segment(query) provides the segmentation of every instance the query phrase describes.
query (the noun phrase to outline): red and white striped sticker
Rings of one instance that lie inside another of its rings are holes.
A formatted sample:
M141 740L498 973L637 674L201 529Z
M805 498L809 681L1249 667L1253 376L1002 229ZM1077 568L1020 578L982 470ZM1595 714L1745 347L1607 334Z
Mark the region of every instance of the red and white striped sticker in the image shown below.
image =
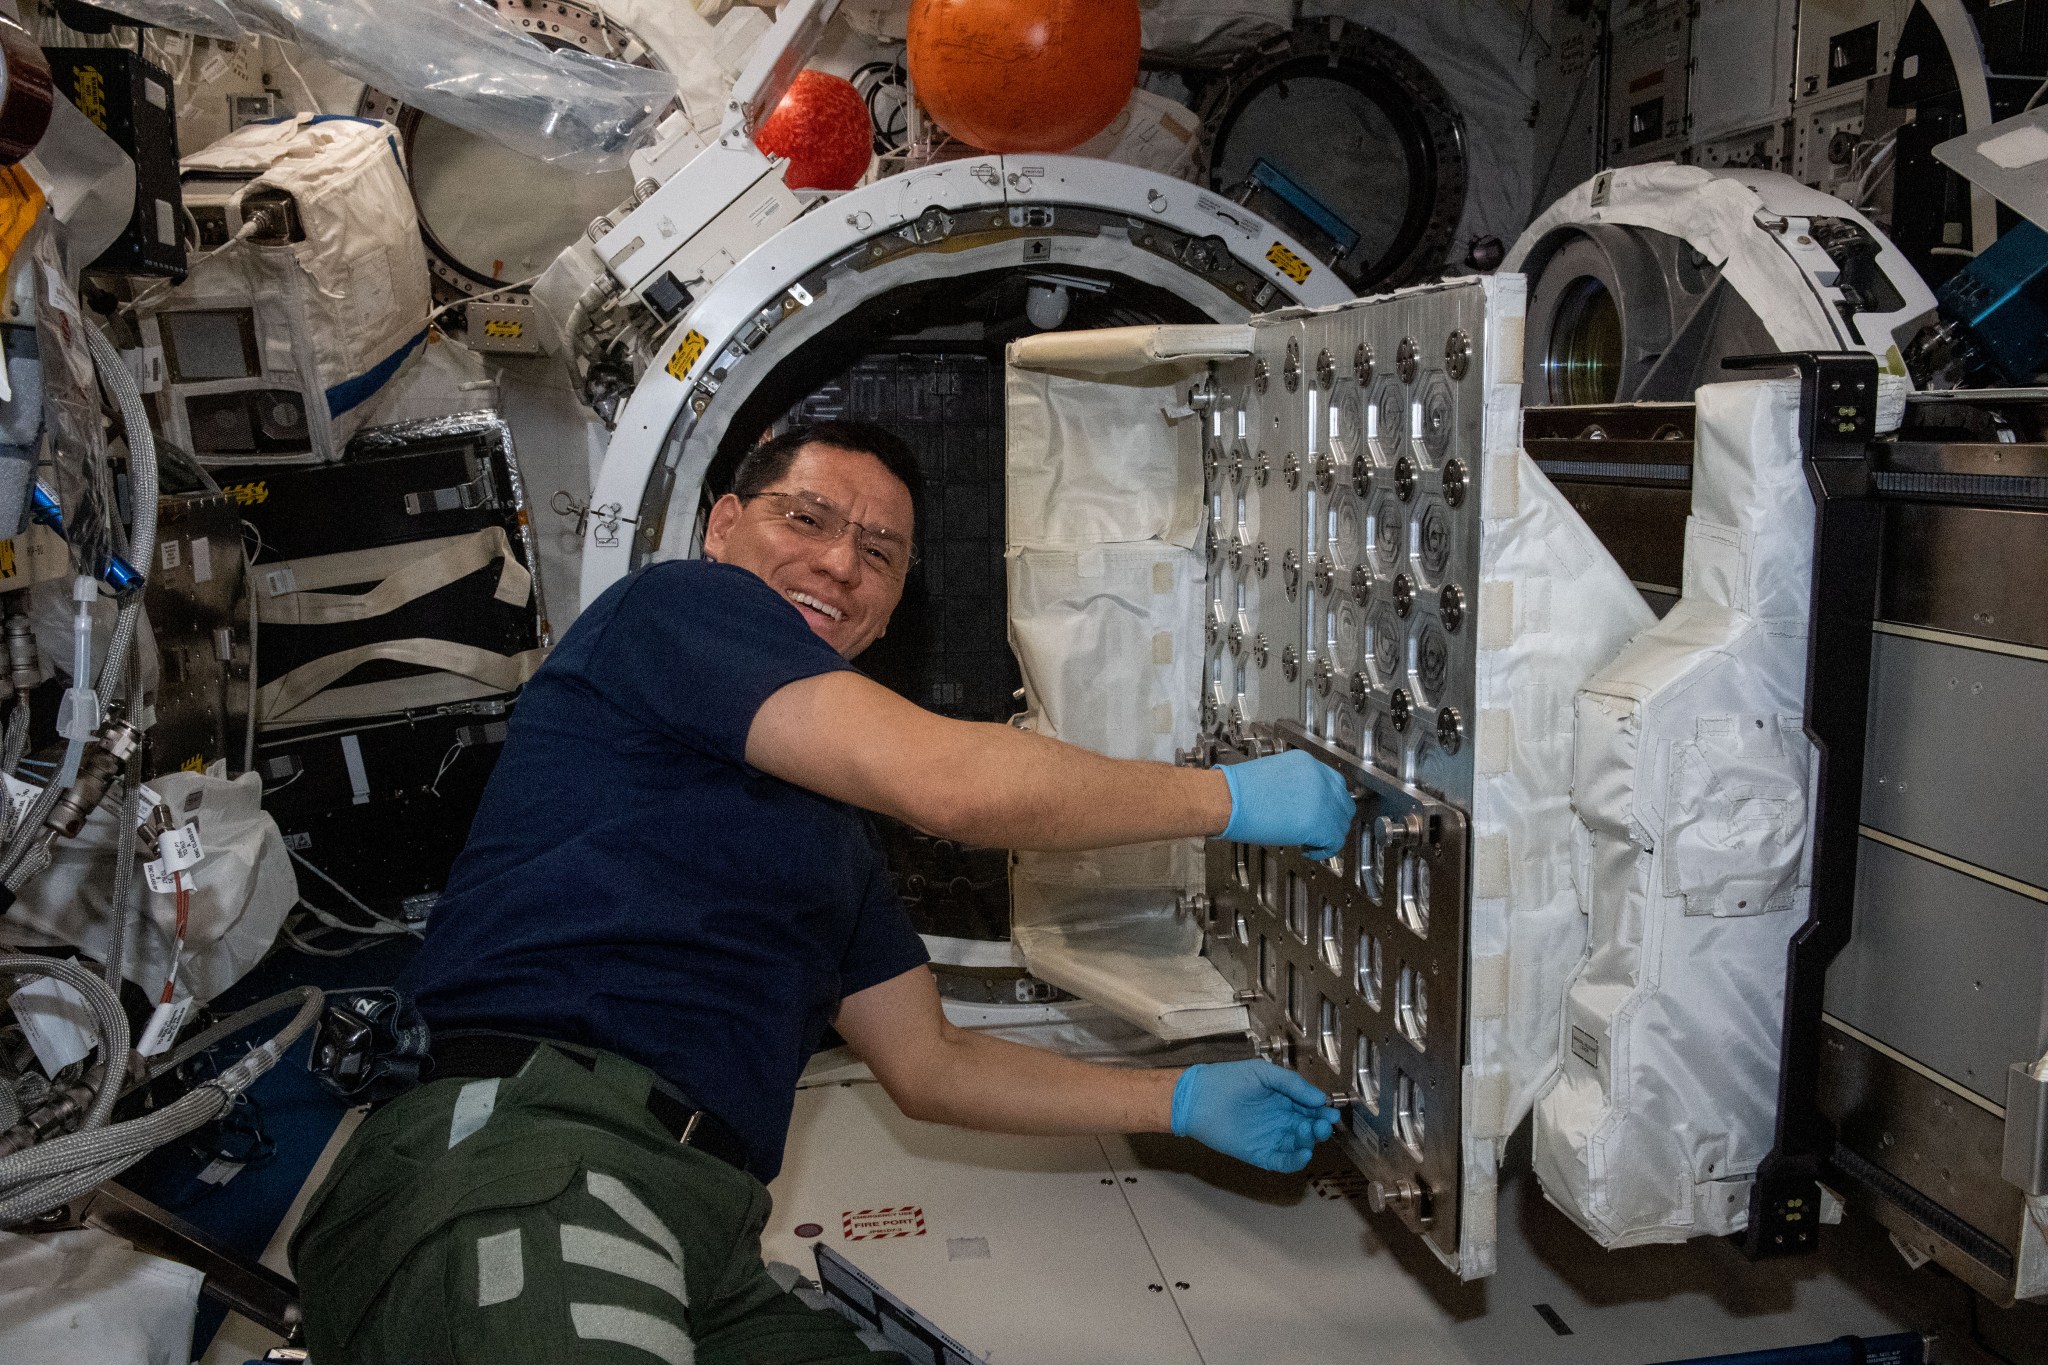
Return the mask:
M844 1211L842 1215L842 1236L845 1241L875 1240L926 1235L926 1220L923 1208L916 1206L894 1206Z

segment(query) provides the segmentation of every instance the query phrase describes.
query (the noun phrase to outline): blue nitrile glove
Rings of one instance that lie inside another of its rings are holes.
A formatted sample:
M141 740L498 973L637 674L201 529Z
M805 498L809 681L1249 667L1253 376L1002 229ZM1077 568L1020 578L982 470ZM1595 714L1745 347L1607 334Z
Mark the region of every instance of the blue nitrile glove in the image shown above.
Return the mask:
M1232 797L1231 819L1219 838L1238 842L1275 845L1302 845L1311 859L1323 860L1336 856L1342 849L1355 813L1355 804L1338 772L1301 749L1221 767Z
M1271 1171L1296 1172L1307 1164L1315 1144L1331 1134L1340 1115L1327 1104L1327 1096L1298 1074L1263 1060L1191 1065L1176 1083L1171 1108L1173 1134L1192 1137L1215 1150Z

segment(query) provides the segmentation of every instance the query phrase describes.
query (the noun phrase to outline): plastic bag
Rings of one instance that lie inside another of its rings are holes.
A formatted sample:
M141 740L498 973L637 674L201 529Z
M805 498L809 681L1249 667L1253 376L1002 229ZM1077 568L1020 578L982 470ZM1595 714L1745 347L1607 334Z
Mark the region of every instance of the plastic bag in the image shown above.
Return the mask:
M678 92L673 76L571 50L553 50L503 25L485 0L298 0L108 0L104 7L159 26L233 39L263 35L298 43L343 73L398 96L431 115L546 162L566 163L588 172L625 168L630 150L648 138Z

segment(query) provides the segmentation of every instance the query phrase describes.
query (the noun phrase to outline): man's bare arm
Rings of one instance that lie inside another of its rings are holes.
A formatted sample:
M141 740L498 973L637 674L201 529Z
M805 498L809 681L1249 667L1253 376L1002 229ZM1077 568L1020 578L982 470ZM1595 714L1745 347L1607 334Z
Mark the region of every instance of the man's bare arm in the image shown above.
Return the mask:
M1128 1068L1097 1065L958 1029L945 1020L931 972L921 967L845 998L834 1024L906 1116L994 1132L1049 1135L1172 1131L1172 1094L1182 1068Z
M745 750L749 764L798 786L905 821L926 832L974 844L1032 850L1081 849L1220 833L1231 818L1231 795L1221 772L1111 758L1003 725L963 722L934 715L855 672L841 671L800 680L778 690L758 709Z

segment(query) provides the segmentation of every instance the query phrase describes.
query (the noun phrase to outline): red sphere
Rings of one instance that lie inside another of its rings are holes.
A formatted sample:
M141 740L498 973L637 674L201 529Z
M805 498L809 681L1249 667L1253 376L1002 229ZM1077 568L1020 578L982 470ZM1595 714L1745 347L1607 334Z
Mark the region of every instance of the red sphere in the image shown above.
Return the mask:
M1141 39L1138 0L914 0L908 20L907 65L916 94L935 120L953 136L983 150L1000 153L1064 151L1104 130L1128 101L1138 73Z
M765 153L788 158L784 182L792 189L844 190L853 188L868 170L872 151L872 129L867 104L855 86L843 78L807 68L799 75L755 136L756 143Z

